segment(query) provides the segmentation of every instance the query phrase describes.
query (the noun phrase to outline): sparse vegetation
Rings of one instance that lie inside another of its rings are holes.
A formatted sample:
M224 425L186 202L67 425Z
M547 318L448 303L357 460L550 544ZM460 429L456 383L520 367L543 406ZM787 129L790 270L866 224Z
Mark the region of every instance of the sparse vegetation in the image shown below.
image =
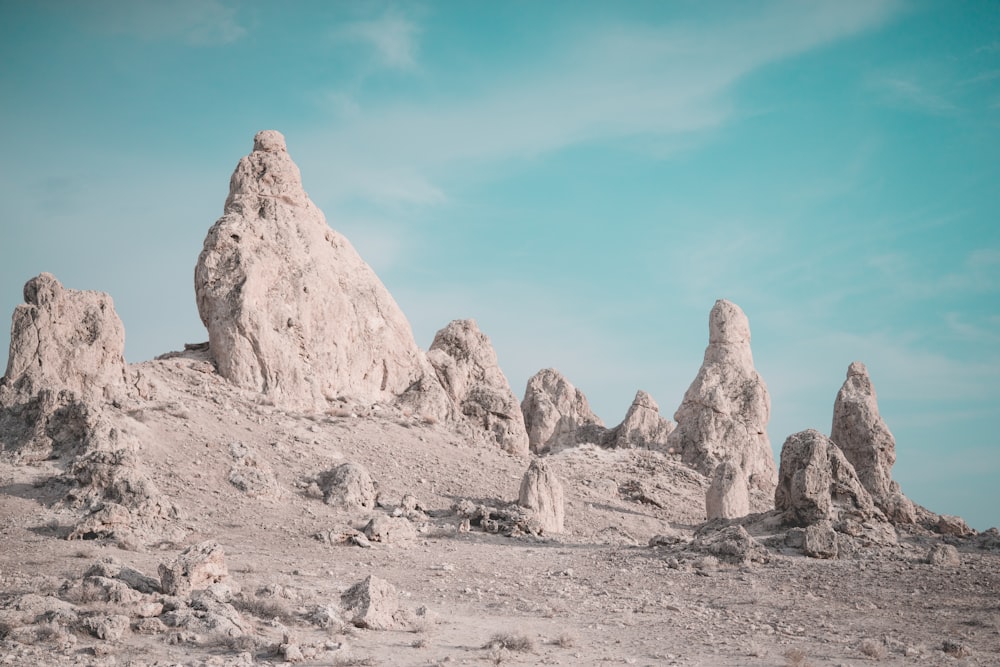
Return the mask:
M790 648L783 655L786 667L811 667L811 663L808 662L806 653L802 649L796 648Z
M255 596L240 595L234 598L231 603L237 610L268 621L276 619L283 623L292 623L296 621L295 615L283 601L272 598L262 598Z
M875 660L880 660L886 657L887 653L887 650L884 644L872 639L866 639L862 642L860 650L866 656Z
M334 667L370 667L376 665L376 663L373 658L366 656L343 656L335 658L333 662Z
M561 648L567 649L576 646L577 642L577 638L574 634L567 632L563 632L556 638L554 643Z
M494 650L504 650L518 652L532 652L535 647L533 640L524 634L498 633L493 635L483 648Z

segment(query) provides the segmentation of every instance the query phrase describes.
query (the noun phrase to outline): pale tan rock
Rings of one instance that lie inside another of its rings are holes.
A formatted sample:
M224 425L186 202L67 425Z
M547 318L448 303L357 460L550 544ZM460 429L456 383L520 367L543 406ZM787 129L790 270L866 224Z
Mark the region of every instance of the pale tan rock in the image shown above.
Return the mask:
M199 313L209 333L211 354L221 375L238 386L263 392L280 404L296 407L316 407L341 396L364 402L389 402L429 376L419 397L440 397L440 388L435 388L434 373L414 341L408 321L382 283L345 237L327 226L325 218L303 190L299 171L287 152L283 135L270 129L256 134L253 152L240 160L233 174L223 216L210 228L195 270L195 286ZM429 409L442 409L446 401L428 401Z
M369 575L366 579L356 584L341 595L342 606L351 614L351 621L355 626L375 630L391 630L395 623L393 616L399 608L398 594L394 586L387 581L377 577Z
M602 421L592 411L584 394L567 380L559 371L550 368L541 370L529 379L521 406L531 451L539 454L586 442L599 443L603 438L606 430Z
M520 488L518 504L534 513L534 519L543 533L561 533L564 529L565 506L563 486L559 479L544 460L534 458L522 479Z
M350 509L371 509L376 505L377 493L376 485L367 469L360 464L348 462L320 475L318 484L323 494L324 503Z
M739 466L730 461L723 461L716 469L706 495L706 511L708 520L721 518L726 519L740 518L750 513L749 494L746 481Z
M910 524L916 521L913 504L901 493L899 485L891 479L891 470L896 460L895 439L880 415L876 392L864 363L855 361L849 366L846 379L836 397L830 438L844 453L853 466L861 482L871 495L875 503L893 522Z
M528 455L528 438L520 406L498 364L497 356L489 339L478 327L474 319L453 320L437 333L427 355L445 391L465 420L488 441L513 454L523 456Z
M962 518L957 516L943 514L938 516L936 527L938 532L944 535L957 536L963 536L971 534L974 532Z
M124 358L124 328L115 310L111 297L100 292L65 289L52 274L43 273L27 282L23 289L25 302L16 308L12 319L10 349L7 368L0 394L2 403L6 405L17 397L28 399L44 389L57 393L67 389L83 402L104 402L121 399L129 394L129 374Z
M941 543L935 543L928 551L925 560L928 564L943 566L956 566L961 565L961 558L957 549L952 545Z
M673 422L661 416L658 405L647 392L639 389L622 423L610 431L606 440L610 446L618 448L635 448L667 450L668 435L676 428Z
M161 589L165 595L185 596L196 590L205 589L228 578L228 572L222 547L214 542L207 541L187 547L178 557L168 564L160 564L159 570Z
M838 536L830 520L822 520L807 526L804 531L802 550L805 555L813 558L832 559L839 555Z
M775 492L775 508L784 513L785 520L794 525L806 526L826 520L835 522L845 519L860 522L879 516L870 495L858 479L853 468L842 452L828 437L811 429L790 435L782 447L778 486Z
M687 391L674 416L677 425L668 438L668 446L681 453L684 462L705 475L712 475L718 464L729 459L738 464L747 480L748 488L766 501L773 493L777 479L777 472L766 430L770 414L770 399L766 385L754 368L750 342L749 321L738 305L725 300L718 300L712 309L709 320L710 338L699 373Z
M396 544L408 542L416 538L416 530L410 521L401 517L391 517L380 515L371 519L364 528L364 535L371 541Z

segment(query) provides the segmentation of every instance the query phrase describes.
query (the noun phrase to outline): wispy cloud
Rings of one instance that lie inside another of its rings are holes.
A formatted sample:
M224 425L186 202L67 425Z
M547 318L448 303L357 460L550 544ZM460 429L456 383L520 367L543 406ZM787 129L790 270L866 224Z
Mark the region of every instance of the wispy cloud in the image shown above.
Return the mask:
M126 3L103 0L89 5L89 13L102 29L113 34L123 34L147 40L180 39L194 45L203 46L222 45L236 42L247 34L247 30L238 20L236 8L220 0L175 0L168 2L157 0L132 0Z
M881 91L884 101L892 105L936 115L943 115L953 113L960 108L941 92L933 89L925 82L920 82L913 78L891 77L884 77L874 81L873 85Z
M747 74L772 63L877 26L890 17L897 3L885 1L857 3L776 3L763 15L732 18L722 26L690 24L655 27L634 24L604 25L573 31L569 42L554 45L554 55L532 64L529 70L508 71L489 79L490 86L454 97L379 104L350 117L341 117L336 128L315 138L316 149L352 157L352 168L363 167L372 178L379 179L384 165L407 168L426 179L425 190L445 190L431 182L475 166L510 159L528 159L582 143L607 140L630 141L640 137L661 152L672 143L663 139L697 135L722 126L737 114L730 99L731 86ZM358 23L339 32L371 43L385 64L403 68L415 65L415 27L405 18L390 14L381 19Z
M394 9L390 9L377 18L352 22L335 30L333 36L335 40L362 43L370 47L378 63L385 68L407 71L418 70L418 40L420 29L416 22Z

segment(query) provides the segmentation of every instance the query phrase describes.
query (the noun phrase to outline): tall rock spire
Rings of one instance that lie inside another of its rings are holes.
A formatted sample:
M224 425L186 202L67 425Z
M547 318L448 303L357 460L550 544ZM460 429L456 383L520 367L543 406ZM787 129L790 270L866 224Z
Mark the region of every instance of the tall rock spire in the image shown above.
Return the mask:
M668 445L681 453L684 462L706 475L712 476L717 466L724 461L732 461L743 471L752 495L752 503L761 508L770 504L777 481L777 471L766 430L770 412L770 400L766 385L755 369L750 346L750 331L748 319L738 305L725 300L718 300L712 309L709 317L710 338L702 366L674 416L677 425L668 438Z

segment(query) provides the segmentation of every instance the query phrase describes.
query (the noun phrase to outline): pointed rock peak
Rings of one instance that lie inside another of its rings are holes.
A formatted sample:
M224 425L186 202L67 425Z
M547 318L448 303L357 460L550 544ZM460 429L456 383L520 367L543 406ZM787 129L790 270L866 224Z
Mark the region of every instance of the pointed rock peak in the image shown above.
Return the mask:
M847 377L850 378L856 376L861 376L868 378L869 376L868 371L864 363L859 361L855 361L850 364L847 373Z
M480 331L474 319L452 321L436 334L427 356L448 396L458 407L463 417L482 435L506 451L516 455L528 455L528 438L519 404L511 389L507 379L499 367L495 351L488 336Z
M622 423L609 432L608 445L620 448L641 448L666 450L668 437L675 427L674 423L660 415L658 405L648 393L639 389Z
M262 151L263 152L287 152L286 143L283 134L275 130L264 130L257 133L254 138L254 152Z
M632 408L641 408L650 409L658 412L659 409L658 405L648 393L642 390L638 390L632 404Z
M528 433L531 452L541 453L575 445L584 442L600 442L605 433L604 424L591 409L585 395L556 369L548 368L539 371L528 381L521 407Z
M409 391L408 406L431 417L444 418L448 402L425 355L416 346L409 323L373 270L364 262L347 239L329 227L321 211L312 204L302 187L299 171L286 150L283 136L269 129L256 135L253 152L240 160L232 176L224 214L209 230L194 272L198 311L209 333L210 351L221 376L241 387L266 393L285 407L324 409L328 402L341 398L365 402L391 402Z
M749 344L751 336L748 318L739 306L727 300L721 299L715 302L710 314L710 344L725 344L730 345Z
M841 450L854 467L861 482L877 504L892 521L899 523L913 523L915 519L912 503L902 494L897 483L891 479L891 470L896 460L895 439L879 412L876 392L864 364L856 361L849 365L846 379L836 397L830 438Z
M727 460L736 462L742 470L751 491L751 505L754 510L768 509L777 479L777 471L766 431L770 413L770 399L766 385L755 369L750 346L750 331L747 317L737 305L725 300L718 300L712 309L709 318L710 337L702 365L674 416L678 426L670 435L669 446L681 454L685 463L708 477L713 475L718 465Z

